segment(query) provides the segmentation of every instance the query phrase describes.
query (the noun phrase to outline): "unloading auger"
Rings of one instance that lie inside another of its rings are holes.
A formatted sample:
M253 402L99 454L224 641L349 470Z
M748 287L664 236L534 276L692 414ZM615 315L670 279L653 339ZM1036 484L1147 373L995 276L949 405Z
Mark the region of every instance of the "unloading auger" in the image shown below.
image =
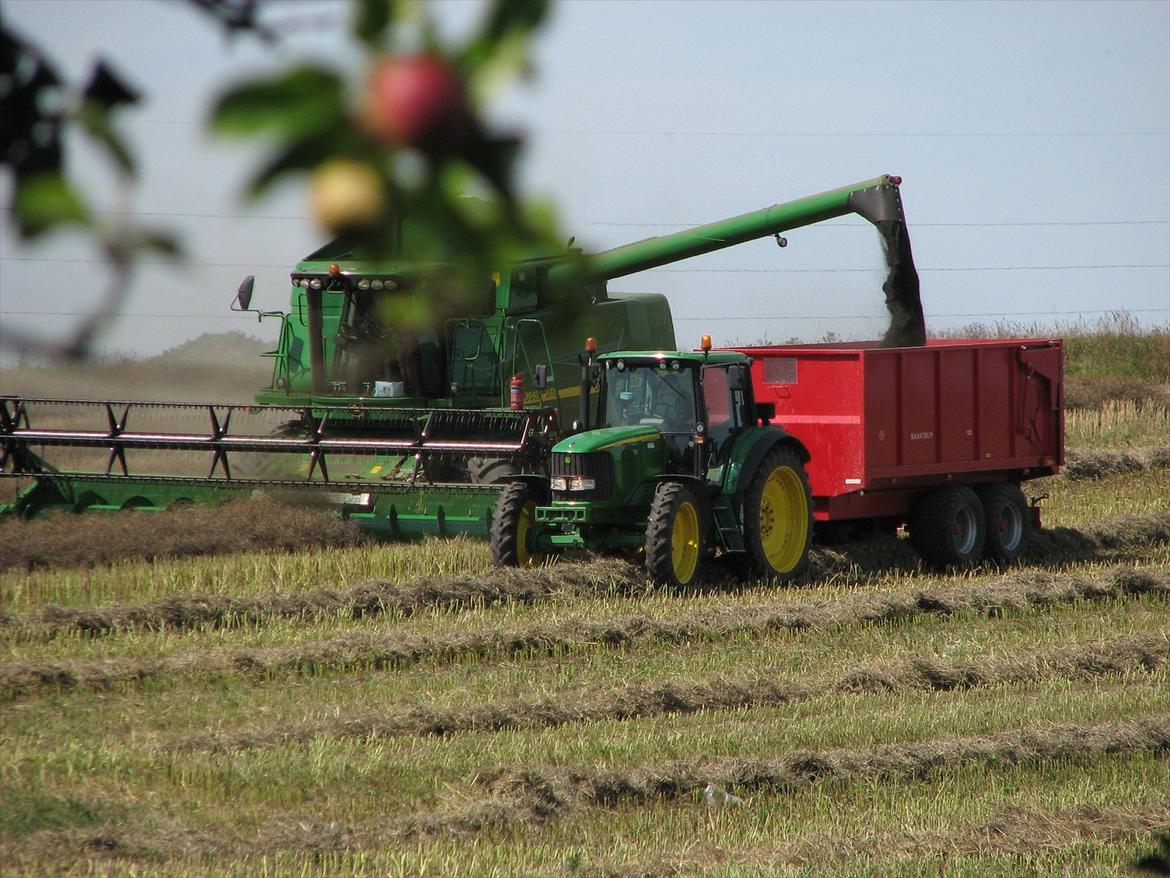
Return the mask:
M797 228L855 212L882 231L891 257L891 283L897 271L912 270L897 177L884 176L720 221L585 256L575 251L517 262L466 300L465 313L419 330L402 331L387 318L400 297L425 296L436 267L409 262L411 225L402 223L399 251L376 263L359 258L342 239L331 243L295 266L289 312L263 312L281 321L271 385L258 391L254 405L0 398L0 476L33 481L0 511L28 516L52 509L86 510L161 509L184 503L214 504L261 491L323 504L386 537L466 533L487 536L502 484L524 474L547 474L550 449L557 440L589 426L591 354L624 349L671 350L677 348L668 302L661 294L609 294L607 281L763 237ZM236 298L235 310L249 310L253 279L246 278ZM586 337L596 342L583 353Z

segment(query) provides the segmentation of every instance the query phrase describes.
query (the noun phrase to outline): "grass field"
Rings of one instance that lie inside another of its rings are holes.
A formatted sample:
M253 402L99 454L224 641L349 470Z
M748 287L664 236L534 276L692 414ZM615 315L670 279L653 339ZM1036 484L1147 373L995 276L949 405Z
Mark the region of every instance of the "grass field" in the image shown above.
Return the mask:
M788 589L713 580L684 594L649 585L637 569L619 562L563 563L536 571L491 571L484 544L466 540L391 547L357 541L347 531L321 531L311 549L255 549L275 538L271 527L246 530L255 508L224 513L213 541L182 540L211 526L190 510L164 519L145 536L132 517L0 523L0 874L209 876L216 875L1118 875L1170 829L1170 418L1157 400L1113 398L1069 413L1070 474L1029 484L1028 494L1043 494L1046 530L1021 566L946 576L919 569L903 541L888 539L815 551L809 579ZM710 782L744 802L709 807L702 792ZM313 522L296 520L287 544L312 537Z

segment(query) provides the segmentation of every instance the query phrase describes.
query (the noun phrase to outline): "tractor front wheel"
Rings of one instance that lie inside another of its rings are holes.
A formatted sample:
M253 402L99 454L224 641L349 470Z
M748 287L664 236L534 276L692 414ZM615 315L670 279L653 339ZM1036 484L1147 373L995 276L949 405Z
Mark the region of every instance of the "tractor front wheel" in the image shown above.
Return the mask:
M959 485L950 485L931 490L919 499L912 510L910 522L910 541L920 556L931 565L942 568L953 567L971 567L979 561L983 551L986 531L984 510L979 498L971 488Z
M704 523L706 519L697 497L686 485L676 482L663 482L657 486L652 503L647 525L645 549L646 567L650 578L661 584L675 587L686 586L695 581L698 575L705 545Z
M507 485L496 504L490 531L490 550L493 563L502 566L537 566L543 563L545 556L532 550L532 537L536 529L535 512L537 506L548 505L548 489L532 480L517 480Z
M744 496L743 511L743 532L747 563L752 574L770 581L787 581L799 575L807 565L813 527L811 491L803 463L793 450L778 446L767 454L752 479Z

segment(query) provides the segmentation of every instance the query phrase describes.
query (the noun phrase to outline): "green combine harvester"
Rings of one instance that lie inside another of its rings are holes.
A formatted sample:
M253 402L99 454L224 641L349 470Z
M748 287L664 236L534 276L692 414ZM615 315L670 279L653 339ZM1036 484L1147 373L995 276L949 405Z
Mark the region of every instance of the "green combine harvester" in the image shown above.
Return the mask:
M435 267L410 263L409 234L398 251L377 264L357 260L342 242L333 242L295 266L289 313L255 312L281 321L271 384L257 393L254 405L41 399L0 396L1 475L29 482L0 513L33 516L47 510L157 510L187 503L213 504L260 492L316 502L387 538L466 533L489 537L498 503L515 505L514 488L527 477L558 477L556 442L598 442L587 429L598 420L598 399L590 392L601 364L608 375L616 351L672 351L677 349L668 302L661 294L609 294L606 281L735 245L779 233L855 212L881 228L904 227L897 177L884 176L754 212L587 256L572 252L513 264L463 297L464 312L409 332L386 322L393 305L424 294ZM233 308L250 311L253 280L242 283ZM581 348L588 337L601 358ZM672 361L692 368L685 354Z

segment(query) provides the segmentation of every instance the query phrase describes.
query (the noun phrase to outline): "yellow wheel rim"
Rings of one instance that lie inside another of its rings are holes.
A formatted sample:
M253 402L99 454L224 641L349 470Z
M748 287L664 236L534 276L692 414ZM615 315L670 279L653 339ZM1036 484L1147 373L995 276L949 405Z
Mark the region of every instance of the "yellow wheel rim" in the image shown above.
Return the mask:
M516 549L517 562L519 566L534 566L542 564L544 560L544 555L530 552L528 548L529 531L534 527L536 505L535 501L530 501L522 507L517 524Z
M695 507L690 501L684 501L677 509L672 527L671 538L672 566L676 577L680 583L687 584L693 577L698 564L700 549L699 517Z
M778 573L783 574L795 569L803 557L808 535L808 517L807 498L801 478L795 471L786 467L776 467L769 476L762 493L759 514L759 528L763 552L772 568Z

